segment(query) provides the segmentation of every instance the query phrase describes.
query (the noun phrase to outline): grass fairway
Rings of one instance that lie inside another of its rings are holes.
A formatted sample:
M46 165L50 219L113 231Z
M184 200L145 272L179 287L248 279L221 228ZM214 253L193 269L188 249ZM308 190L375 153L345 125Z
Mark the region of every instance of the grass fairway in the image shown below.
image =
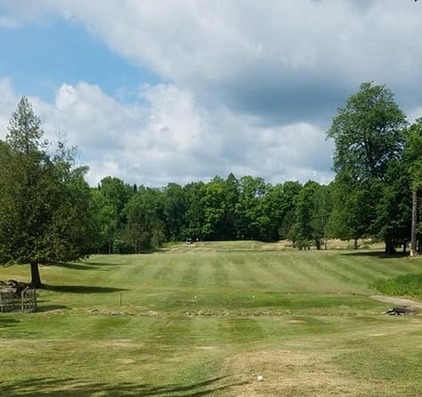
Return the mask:
M422 261L403 258L383 258L374 252L282 250L277 244L242 243L198 243L191 246L179 245L158 253L128 256L94 256L90 260L65 267L54 266L41 268L42 281L51 287L39 292L40 312L32 314L10 313L0 315L0 396L48 397L113 396L414 396L422 396L422 316L386 316L381 313L390 306L369 297L376 292L369 287L375 280L392 278L407 273L421 273ZM29 269L23 265L0 269L0 279L28 280ZM263 375L263 382L257 382L257 375Z

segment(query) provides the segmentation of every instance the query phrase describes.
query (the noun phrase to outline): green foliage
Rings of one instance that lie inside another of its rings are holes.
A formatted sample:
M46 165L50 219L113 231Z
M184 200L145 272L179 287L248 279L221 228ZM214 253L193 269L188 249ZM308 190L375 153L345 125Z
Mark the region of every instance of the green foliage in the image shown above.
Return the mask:
M404 152L404 161L408 167L410 176L412 181L412 190L420 190L422 187L422 118L419 118L410 126L408 130Z
M398 296L407 296L422 299L422 273L417 274L409 274L401 275L391 279L383 280L378 280L373 283L373 287L382 293L387 295Z
M219 177L215 177L212 181L202 186L200 204L203 209L203 221L201 235L205 240L221 240L225 237L222 234L224 225L226 201L225 198L224 180Z
M2 194L0 198L0 263L14 263L31 264L32 284L38 288L41 284L37 264L75 260L85 257L89 252L93 243L92 236L96 235L90 198L90 189L84 179L86 167L76 168L73 161L74 153L59 143L56 154L52 159L46 151L46 142L42 141L43 133L40 126L40 120L34 113L30 104L26 98L22 98L10 121L6 142L0 144L0 186L2 186Z
M386 252L393 253L396 241L405 240L408 234L403 230L408 221L407 199L403 205L403 196L407 193L406 178L401 165L406 133L406 117L394 101L392 92L384 86L375 85L371 83L363 83L358 92L349 98L345 107L338 110L339 111L326 135L335 140L334 167L336 178L334 192L334 208L330 222L331 230L340 237L357 239L366 236L382 237L386 244ZM392 178L393 170L398 174Z
M298 182L286 181L282 186L282 190L281 195L279 199L279 232L279 236L283 239L291 238L289 237L294 234L292 229L295 223L295 217L297 202L298 195L303 186Z
M107 253L122 251L121 247L121 243L124 239L124 234L127 222L126 206L131 198L137 190L136 185L132 187L118 178L109 176L102 179L96 189L93 189L92 196L93 205L96 209L96 220L99 230L96 246L96 252ZM119 244L119 249L116 248Z
M382 179L385 173L390 160L400 158L404 143L404 127L406 127L406 117L394 101L393 93L384 86L376 85L369 83L362 83L358 92L349 98L345 107L338 110L338 114L334 118L331 128L327 131L327 136L335 140L334 169L337 174L341 174L358 181L368 180L373 178Z
M39 117L34 114L31 104L26 97L23 97L19 103L9 122L8 133L6 137L6 140L14 152L26 155L28 159L31 157L38 157L45 154L44 150L48 144L48 141L42 141L43 133Z
M181 185L173 183L169 183L163 192L163 202L164 221L166 228L166 239L170 241L180 241L184 239L184 231L186 227L186 212L188 208L188 200L186 192Z
M269 225L270 219L267 214L265 206L266 206L265 198L269 191L269 185L261 178L256 178L249 176L245 176L240 179L239 184L239 200L236 206L236 214L238 221L239 228L238 229L242 239L253 240L253 239L262 240L267 240L265 235Z
M312 241L319 250L322 244L328 236L328 225L332 204L330 187L320 185L313 181L308 181L299 192L297 196L295 212L295 220L291 228L288 236L294 241L296 248L303 249L309 248Z
M91 189L91 203L94 215L94 221L96 225L97 234L95 242L96 253L100 253L104 251L111 254L113 251L113 241L116 233L118 221L113 207L102 194L100 190L95 188L96 189Z
M238 179L231 173L226 179L217 176L208 182L195 182L182 186L172 183L160 189L132 186L117 178L110 176L102 179L97 188L89 189L84 180L86 168L77 168L74 163L75 153L61 144L52 158L46 150L48 143L44 141L39 119L33 112L28 101L24 97L11 119L6 143L0 140L0 189L6 193L0 197L0 232L6 237L0 245L0 255L3 261L37 261L59 260L58 252L67 252L66 257L75 257L89 252L108 253L132 253L158 247L165 242L189 239L196 241L249 239L263 241L273 241L290 238L298 248L321 247L328 237L355 240L366 237L384 239L388 252L392 253L396 244L405 243L409 238L410 206L410 189L420 189L422 175L422 118L407 128L404 114L394 102L392 92L384 86L364 82L359 89L338 112L326 136L335 139L334 168L337 174L334 182L325 187L311 180L303 186L298 182L289 181L271 186L261 177L245 176ZM82 213L88 222L75 222ZM37 252L36 258L30 252L35 245ZM28 236L22 230L33 230Z
M384 183L378 184L379 198L377 201L376 210L377 216L373 226L374 230L373 235L385 241L390 241L394 246L406 242L410 240L411 220L411 197L412 199L410 175L404 163L399 161L391 161L387 170Z
M165 240L164 224L162 220L164 211L163 204L163 194L159 189L147 188L141 186L129 201L126 207L127 221L124 240L133 246L133 252L138 253L142 250L159 247Z
M186 228L184 234L184 239L190 238L195 239L202 239L202 226L204 223L204 208L201 202L202 194L204 187L204 182L193 182L183 187L186 193L187 199L186 224Z
M325 186L320 184L316 190L313 197L313 210L311 219L312 235L318 247L318 242L325 242L328 237L329 220L332 209L332 185Z

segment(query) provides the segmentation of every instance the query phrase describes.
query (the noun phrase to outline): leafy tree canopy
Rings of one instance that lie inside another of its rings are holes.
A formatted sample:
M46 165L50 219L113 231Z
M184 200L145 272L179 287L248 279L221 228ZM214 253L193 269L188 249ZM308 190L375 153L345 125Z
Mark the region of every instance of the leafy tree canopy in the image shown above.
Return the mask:
M366 82L361 84L360 90L349 98L345 107L338 110L338 114L334 118L331 128L327 131L327 136L335 140L334 162L333 167L336 174L344 174L356 181L361 181L373 178L382 178L387 170L388 162L392 159L397 159L401 153L405 142L404 129L406 125L406 118L395 102L391 91L384 86Z

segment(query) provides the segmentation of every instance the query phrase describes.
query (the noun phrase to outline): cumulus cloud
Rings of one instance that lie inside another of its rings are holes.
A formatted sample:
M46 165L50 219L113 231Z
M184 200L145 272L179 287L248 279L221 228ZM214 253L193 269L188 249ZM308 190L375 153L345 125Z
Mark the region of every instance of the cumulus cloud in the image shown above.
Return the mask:
M332 142L325 141L325 133L336 111L364 80L385 84L395 92L399 103L414 119L421 108L422 93L418 88L422 82L422 74L419 67L422 51L418 38L422 8L410 1L382 0L367 1L361 0L269 0L262 2L251 0L108 0L106 7L102 0L49 0L29 1L26 8L19 2L0 1L0 6L9 9L8 24L19 24L51 14L81 25L120 56L161 76L163 84L140 87L138 100L132 103L123 102L104 93L101 88L84 82L72 85L64 83L58 90L53 104L34 98L47 123L48 131L64 131L72 143L80 147L81 155L91 166L90 180L94 183L103 176L113 174L133 183L164 184L171 181L183 183L229 173L262 176L273 183L289 179L329 181L332 176L331 165ZM9 81L1 80L0 90L14 94Z
M36 112L41 118L46 136L52 141L65 138L69 145L78 146L81 164L89 163L91 170L87 177L93 186L107 175L117 176L130 183L153 185L164 185L169 182L188 183L194 180L206 180L215 175L227 176L231 171L240 176L247 175L264 176L267 180L275 183L287 179L314 179L325 182L329 179L326 164L330 154L330 149L324 140L324 132L310 125L300 124L271 129L262 128L252 120L241 118L226 108L221 108L212 115L196 105L190 94L179 89L173 85L162 85L144 88L140 93L142 100L139 104L123 104L105 94L99 87L83 83L73 86L65 84L58 89L54 103L47 103L36 97L30 98ZM0 120L5 126L19 99L6 79L0 85L1 92L9 92L9 96L3 96L3 101L11 113L2 113ZM318 166L323 158L324 166Z
M389 0L365 2L340 0L305 0L298 2L294 0L257 2L253 0L210 1L178 0L167 2L152 0L132 1L110 0L105 8L100 0L82 1L55 1L49 3L65 16L79 21L121 55L150 68L176 84L193 92L196 98L209 104L223 101L234 110L257 115L264 113L266 117L278 121L314 120L320 116L326 116L337 100L346 98L361 81L372 80L398 87L405 75L420 82L421 76L417 66L422 55L422 49L415 38L419 29L420 11L414 4Z

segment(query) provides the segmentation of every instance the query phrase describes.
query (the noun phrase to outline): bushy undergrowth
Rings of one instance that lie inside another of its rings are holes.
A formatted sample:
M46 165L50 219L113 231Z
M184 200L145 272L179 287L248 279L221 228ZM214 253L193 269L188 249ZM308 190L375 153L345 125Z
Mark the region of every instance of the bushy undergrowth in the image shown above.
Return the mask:
M391 279L383 280L379 280L373 283L373 287L382 293L387 295L404 296L409 296L418 298L422 298L422 273L418 274L411 274L401 275L395 278Z

